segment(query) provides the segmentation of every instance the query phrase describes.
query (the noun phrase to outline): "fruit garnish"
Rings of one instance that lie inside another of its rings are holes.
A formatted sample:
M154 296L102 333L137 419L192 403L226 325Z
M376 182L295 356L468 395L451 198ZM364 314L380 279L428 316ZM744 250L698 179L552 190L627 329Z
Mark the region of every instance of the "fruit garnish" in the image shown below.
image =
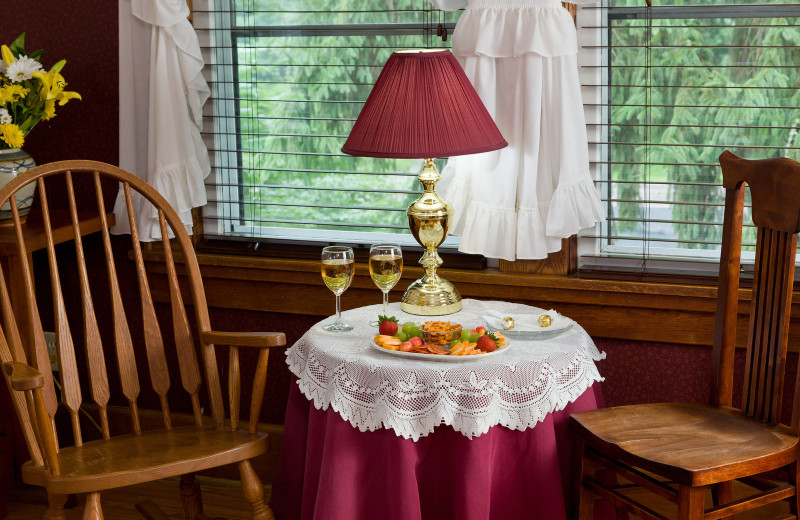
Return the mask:
M379 327L378 330L381 335L387 335L392 336L397 333L398 329L398 320L395 316L390 317L379 315L378 319L379 323Z
M486 327L482 326L478 326L475 330L479 335L484 335L488 332L487 331Z
M498 346L497 342L497 338L492 334L488 334L479 337L476 344L477 348L485 352L492 352L496 350Z

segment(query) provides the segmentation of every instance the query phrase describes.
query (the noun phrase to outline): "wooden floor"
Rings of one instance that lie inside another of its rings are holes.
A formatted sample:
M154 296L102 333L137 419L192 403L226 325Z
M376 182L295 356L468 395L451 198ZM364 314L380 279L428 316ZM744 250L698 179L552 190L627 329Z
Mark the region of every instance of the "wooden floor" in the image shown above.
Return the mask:
M156 503L171 519L180 520L184 519L178 487L179 478L163 480L104 492L101 499L105 519L118 520L142 520L142 517L135 508L136 503L146 500ZM205 514L212 517L223 517L227 520L250 520L251 518L238 481L227 480L204 477L197 477L201 481ZM8 520L41 520L46 508L46 495L42 488L17 483L12 490L8 506ZM66 511L66 520L80 520L82 516L83 498L78 496L78 506ZM269 486L264 486L268 501L271 490Z
M175 520L183 519L177 478L154 482L106 492L102 495L102 504L105 518L117 520L143 520L135 508L135 504L144 500L152 500L168 515ZM203 490L204 513L212 517L223 517L229 520L250 520L250 515L243 498L239 482L198 476ZM41 488L20 484L16 484L11 493L7 520L40 520L46 508L46 496ZM753 511L735 516L737 520L761 520L774 517L779 514L789 512L788 503L782 502ZM674 518L675 506L663 499L647 500L648 506L669 518ZM66 512L67 520L81 520L82 502L80 497L78 506ZM737 498L749 488L741 486L734 489ZM268 498L271 490L267 485L266 491ZM643 496L637 493L636 497L640 500Z

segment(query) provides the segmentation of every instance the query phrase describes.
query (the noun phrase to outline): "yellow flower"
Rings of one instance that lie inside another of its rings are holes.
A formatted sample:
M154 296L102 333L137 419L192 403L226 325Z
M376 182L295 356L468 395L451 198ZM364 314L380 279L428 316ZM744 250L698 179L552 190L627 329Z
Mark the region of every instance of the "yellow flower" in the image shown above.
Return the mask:
M72 91L62 91L57 97L58 103L59 101L59 106L63 106L71 99L76 99L83 100L79 93Z
M47 72L39 71L33 72L33 77L39 79L41 83L40 87L39 94L42 99L55 99L57 92L61 91L65 82L62 76L57 72L51 71Z
M63 90L67 84L63 77L59 71L64 65L61 61L48 72L37 71L33 73L34 77L40 80L41 84L39 94L42 99L58 101L60 105L64 105L71 99L82 99L80 95L76 92L66 91Z
M45 114L42 119L45 120L49 120L55 117L55 100L45 100L44 111Z
M17 97L24 99L29 92L29 89L16 84L10 84L0 88L0 105L3 105L7 103L14 103L17 99Z
M7 45L2 45L0 48L0 53L4 62L6 66L10 66L16 59L13 55L10 49Z
M15 124L4 124L0 126L0 138L7 143L10 148L19 148L23 146L24 142L24 136L19 127Z

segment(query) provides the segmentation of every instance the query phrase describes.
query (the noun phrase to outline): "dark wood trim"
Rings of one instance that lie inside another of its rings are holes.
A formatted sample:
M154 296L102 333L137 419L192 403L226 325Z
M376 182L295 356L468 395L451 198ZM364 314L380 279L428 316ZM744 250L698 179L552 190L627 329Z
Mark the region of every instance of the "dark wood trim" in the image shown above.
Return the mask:
M499 259L499 268L501 272L524 273L546 274L559 275L570 275L575 274L578 270L578 246L577 235L572 235L571 237L562 239L562 247L560 251L548 254L547 258L540 260L522 260L510 261Z
M305 245L276 242L240 241L200 239L195 246L198 254L205 253L227 255L242 255L254 257L311 260L318 261L322 247L327 244L322 243ZM468 254L449 251L437 251L445 264L448 268L469 269L483 269L487 267L486 258L481 255ZM406 264L416 265L417 259L421 258L423 251L420 245L402 247ZM369 254L370 245L352 245L356 261L367 262Z
M439 273L455 284L464 298L513 301L556 310L578 321L593 337L699 345L712 345L717 290L715 286L587 279L572 277L501 272L494 268L471 270L444 268ZM208 303L211 307L322 316L333 314L333 295L321 284L318 260L274 258L200 253L196 256L201 266ZM380 303L380 294L369 277L366 263L357 262L355 280L342 297L343 309ZM158 264L164 254L154 250L145 253L153 279L153 296L157 301L168 302L169 296L162 267ZM747 328L746 316L751 300L751 289L744 288L739 291L738 343L744 344ZM421 267L407 266L398 287L390 293L390 301L399 301L405 287L422 275ZM800 322L800 292L794 292L792 322ZM800 350L800 327L790 333L790 350Z

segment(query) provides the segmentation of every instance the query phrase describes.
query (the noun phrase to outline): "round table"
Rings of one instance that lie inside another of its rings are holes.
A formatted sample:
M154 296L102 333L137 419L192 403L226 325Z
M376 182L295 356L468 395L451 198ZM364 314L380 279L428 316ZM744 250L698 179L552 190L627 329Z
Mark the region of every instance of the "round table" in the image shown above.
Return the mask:
M367 324L381 311L380 304L344 312L343 319L356 327L348 333L330 333L320 329L330 318L314 326L287 352L287 363L294 376L288 404L281 453L273 484L271 505L279 519L364 519L401 520L434 518L476 520L527 518L554 520L566 517L570 446L566 421L570 412L596 408L603 403L596 382L602 381L594 362L604 358L578 323L563 332L538 335L538 339L510 338L509 349L489 357L475 356L460 362L409 359L377 350L370 343L377 330ZM387 312L404 321L446 320L471 328L484 323L489 310L512 316L539 314L544 310L513 303L464 300L463 311L436 319L404 314L396 303Z

